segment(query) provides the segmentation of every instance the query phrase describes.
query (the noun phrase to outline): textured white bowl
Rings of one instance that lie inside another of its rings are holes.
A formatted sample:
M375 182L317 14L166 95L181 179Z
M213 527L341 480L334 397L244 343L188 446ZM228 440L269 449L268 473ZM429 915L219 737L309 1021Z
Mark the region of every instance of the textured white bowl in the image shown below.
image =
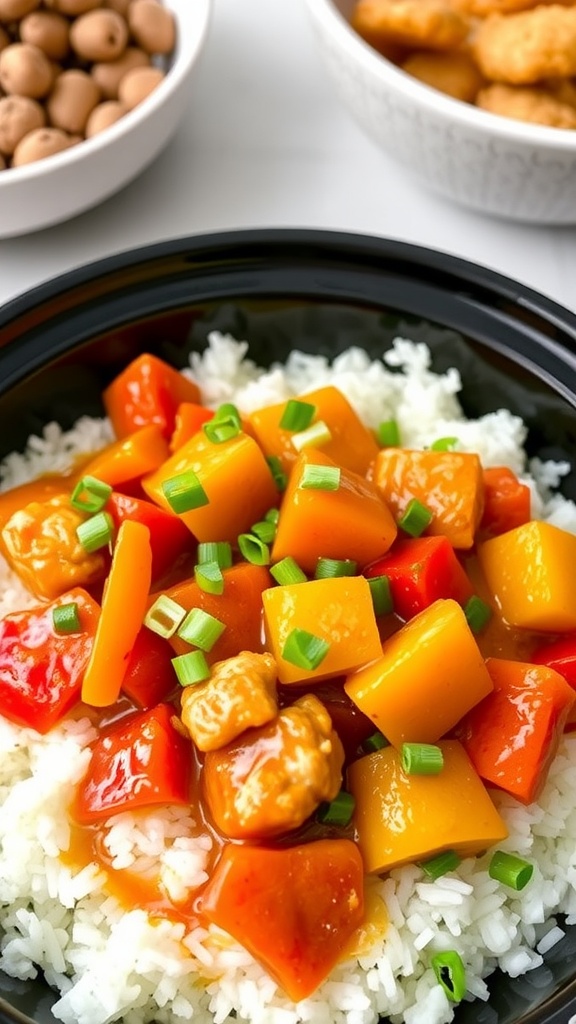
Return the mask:
M164 0L175 15L177 24L177 45L167 76L148 98L132 111L102 133L63 152L32 164L0 172L0 238L22 235L64 221L92 207L119 190L142 172L160 152L174 133L186 109L194 66L206 37L213 0Z
M366 44L347 23L355 0L306 0L325 67L343 103L369 136L420 183L465 206L494 215L529 222L548 224L576 224L576 131L548 128L493 115L447 96L404 73Z

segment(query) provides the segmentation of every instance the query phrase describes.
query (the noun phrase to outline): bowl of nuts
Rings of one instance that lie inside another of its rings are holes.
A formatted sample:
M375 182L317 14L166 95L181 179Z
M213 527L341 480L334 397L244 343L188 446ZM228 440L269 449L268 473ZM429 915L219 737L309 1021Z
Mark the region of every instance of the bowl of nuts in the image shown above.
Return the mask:
M0 0L0 238L24 234L61 222L93 206L126 185L158 155L177 128L186 107L190 79L206 36L212 0Z
M520 221L547 224L575 224L576 216L576 6L547 0L306 0L321 58L341 100L370 138L421 185L480 212Z

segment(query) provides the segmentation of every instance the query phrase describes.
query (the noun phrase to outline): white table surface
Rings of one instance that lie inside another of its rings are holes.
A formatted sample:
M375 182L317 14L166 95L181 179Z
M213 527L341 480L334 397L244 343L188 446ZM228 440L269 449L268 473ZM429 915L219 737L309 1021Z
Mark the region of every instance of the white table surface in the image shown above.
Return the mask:
M410 241L465 257L514 277L576 311L576 227L539 227L491 219L455 206L425 191L368 140L334 95L318 56L304 0L216 0L207 44L198 65L186 118L173 142L147 171L120 193L93 210L59 226L19 238L0 241L0 303L61 272L112 253L167 238L233 228L274 227L309 227L367 233Z

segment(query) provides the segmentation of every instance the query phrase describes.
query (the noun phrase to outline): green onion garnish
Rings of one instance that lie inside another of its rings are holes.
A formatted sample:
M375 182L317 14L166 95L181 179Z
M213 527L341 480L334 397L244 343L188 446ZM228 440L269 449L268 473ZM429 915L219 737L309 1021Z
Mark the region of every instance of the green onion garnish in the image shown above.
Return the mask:
M69 634L81 632L81 625L79 615L79 611L77 602L70 602L53 608L52 616L54 631L60 634Z
M315 569L314 576L315 580L342 577L348 577L356 575L357 571L357 562L349 559L340 560L324 557L320 557L317 562Z
M381 732L376 731L364 740L362 744L362 749L367 753L372 753L385 748L390 745L385 736Z
M195 607L186 616L177 631L178 637L184 641L201 649L206 652L210 651L225 629L225 623L200 608Z
M305 489L312 489L328 491L337 491L340 485L341 469L337 466L325 466L309 464L304 467L300 480L298 488Z
M431 960L431 965L438 981L448 998L453 1002L460 1002L466 993L466 978L464 965L462 959L457 951L451 950L435 954Z
M430 445L430 450L440 452L449 451L453 451L458 443L458 437L454 436L440 437Z
M289 399L285 406L279 424L280 428L288 431L297 432L303 431L309 427L313 419L316 412L316 408L313 404L293 399Z
M210 674L210 669L206 661L205 654L200 650L187 652L183 655L177 656L171 660L179 682L182 687L197 684L209 678Z
M439 774L443 767L443 756L441 748L433 744L417 743L407 743L402 744L401 759L402 767L406 774L433 775Z
M516 855L497 850L492 856L489 867L489 874L491 878L518 891L522 890L532 878L534 869L532 864Z
M79 541L85 550L90 553L100 549L111 543L114 532L114 524L111 516L106 512L100 511L79 525L76 529L76 534Z
M203 430L208 440L214 444L221 444L238 436L241 429L239 422L233 417L229 417L217 418L216 416L203 424Z
M446 850L434 857L420 863L420 866L428 878L435 880L443 876L448 872L456 869L462 860L454 850Z
M168 639L174 634L186 616L186 609L167 595L162 593L154 602L147 612L144 618L144 623L148 628L162 637Z
M183 513L206 505L210 502L195 471L190 470L163 481L162 490L172 510L177 514Z
M232 403L222 403L215 411L213 419L217 421L232 420L236 422L239 428L241 428L241 418L240 413L236 405Z
M268 545L258 538L255 534L248 533L238 535L237 541L238 547L245 560L256 565L268 565L270 562L270 551Z
M374 612L376 616L392 613L394 609L389 577L385 575L382 575L370 578L369 577L368 582L371 593Z
M270 522L275 526L277 526L279 521L279 515L280 517L279 509L274 507L268 510L264 517L265 521Z
M287 661L305 670L312 671L319 667L329 651L330 645L326 640L299 628L294 628L287 637L282 652L282 657Z
M381 447L396 447L400 446L400 434L398 424L395 418L381 422L377 427L376 432L377 441Z
M429 525L433 518L433 514L426 506L416 499L411 499L405 511L398 521L398 525L407 533L413 537L419 537Z
M199 543L197 551L197 563L202 564L210 562L216 562L222 568L230 568L232 565L232 548L230 542L224 541L222 542L203 542Z
M466 603L463 610L469 626L473 633L478 633L485 627L493 615L492 608L477 595L472 595Z
M207 593L215 595L221 595L224 590L224 579L221 568L216 560L211 562L203 562L194 566L194 572L195 580L200 589Z
M284 471L281 460L278 456L272 455L272 456L265 457L276 485L279 491L284 491L286 487L288 478L286 473Z
M313 447L320 447L331 440L332 436L328 426L324 421L317 421L307 428L307 429L294 434L291 439L292 446L299 452L306 448Z
M266 520L262 520L252 525L250 533L254 535L265 544L271 544L275 538L276 528L272 522Z
M320 804L316 813L316 818L320 823L342 826L349 824L353 814L355 806L355 799L353 795L345 790L341 790L331 802L327 802Z
M76 485L71 496L71 503L74 508L80 511L93 514L102 510L112 492L112 486L94 477L88 475L82 478Z
M290 556L286 556L285 558L271 566L270 573L277 583L281 585L288 585L307 582L307 576L294 559Z

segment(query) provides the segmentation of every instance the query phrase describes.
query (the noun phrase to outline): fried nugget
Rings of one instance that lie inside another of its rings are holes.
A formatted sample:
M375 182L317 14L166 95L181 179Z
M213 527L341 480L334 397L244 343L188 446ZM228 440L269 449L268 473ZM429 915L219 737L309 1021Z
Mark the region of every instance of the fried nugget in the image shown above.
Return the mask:
M568 7L574 5L574 0L452 0L454 7L465 15L474 18L485 18L493 14L506 14L515 13L540 6L559 5Z
M401 65L404 70L426 84L457 99L470 103L474 102L476 95L485 82L470 54L463 51L439 52L418 51L413 53Z
M478 107L496 114L512 118L557 128L576 129L576 108L561 101L545 89L534 87L513 86L502 84L493 84L481 90L478 94L476 102Z
M380 50L391 44L436 50L452 49L460 45L468 34L470 26L468 19L454 9L448 0L358 0L351 18L352 27L366 40Z
M472 52L481 71L487 79L517 85L531 85L549 77L568 77L576 74L576 7L567 8L554 4L511 15L493 15L479 25L472 46Z

